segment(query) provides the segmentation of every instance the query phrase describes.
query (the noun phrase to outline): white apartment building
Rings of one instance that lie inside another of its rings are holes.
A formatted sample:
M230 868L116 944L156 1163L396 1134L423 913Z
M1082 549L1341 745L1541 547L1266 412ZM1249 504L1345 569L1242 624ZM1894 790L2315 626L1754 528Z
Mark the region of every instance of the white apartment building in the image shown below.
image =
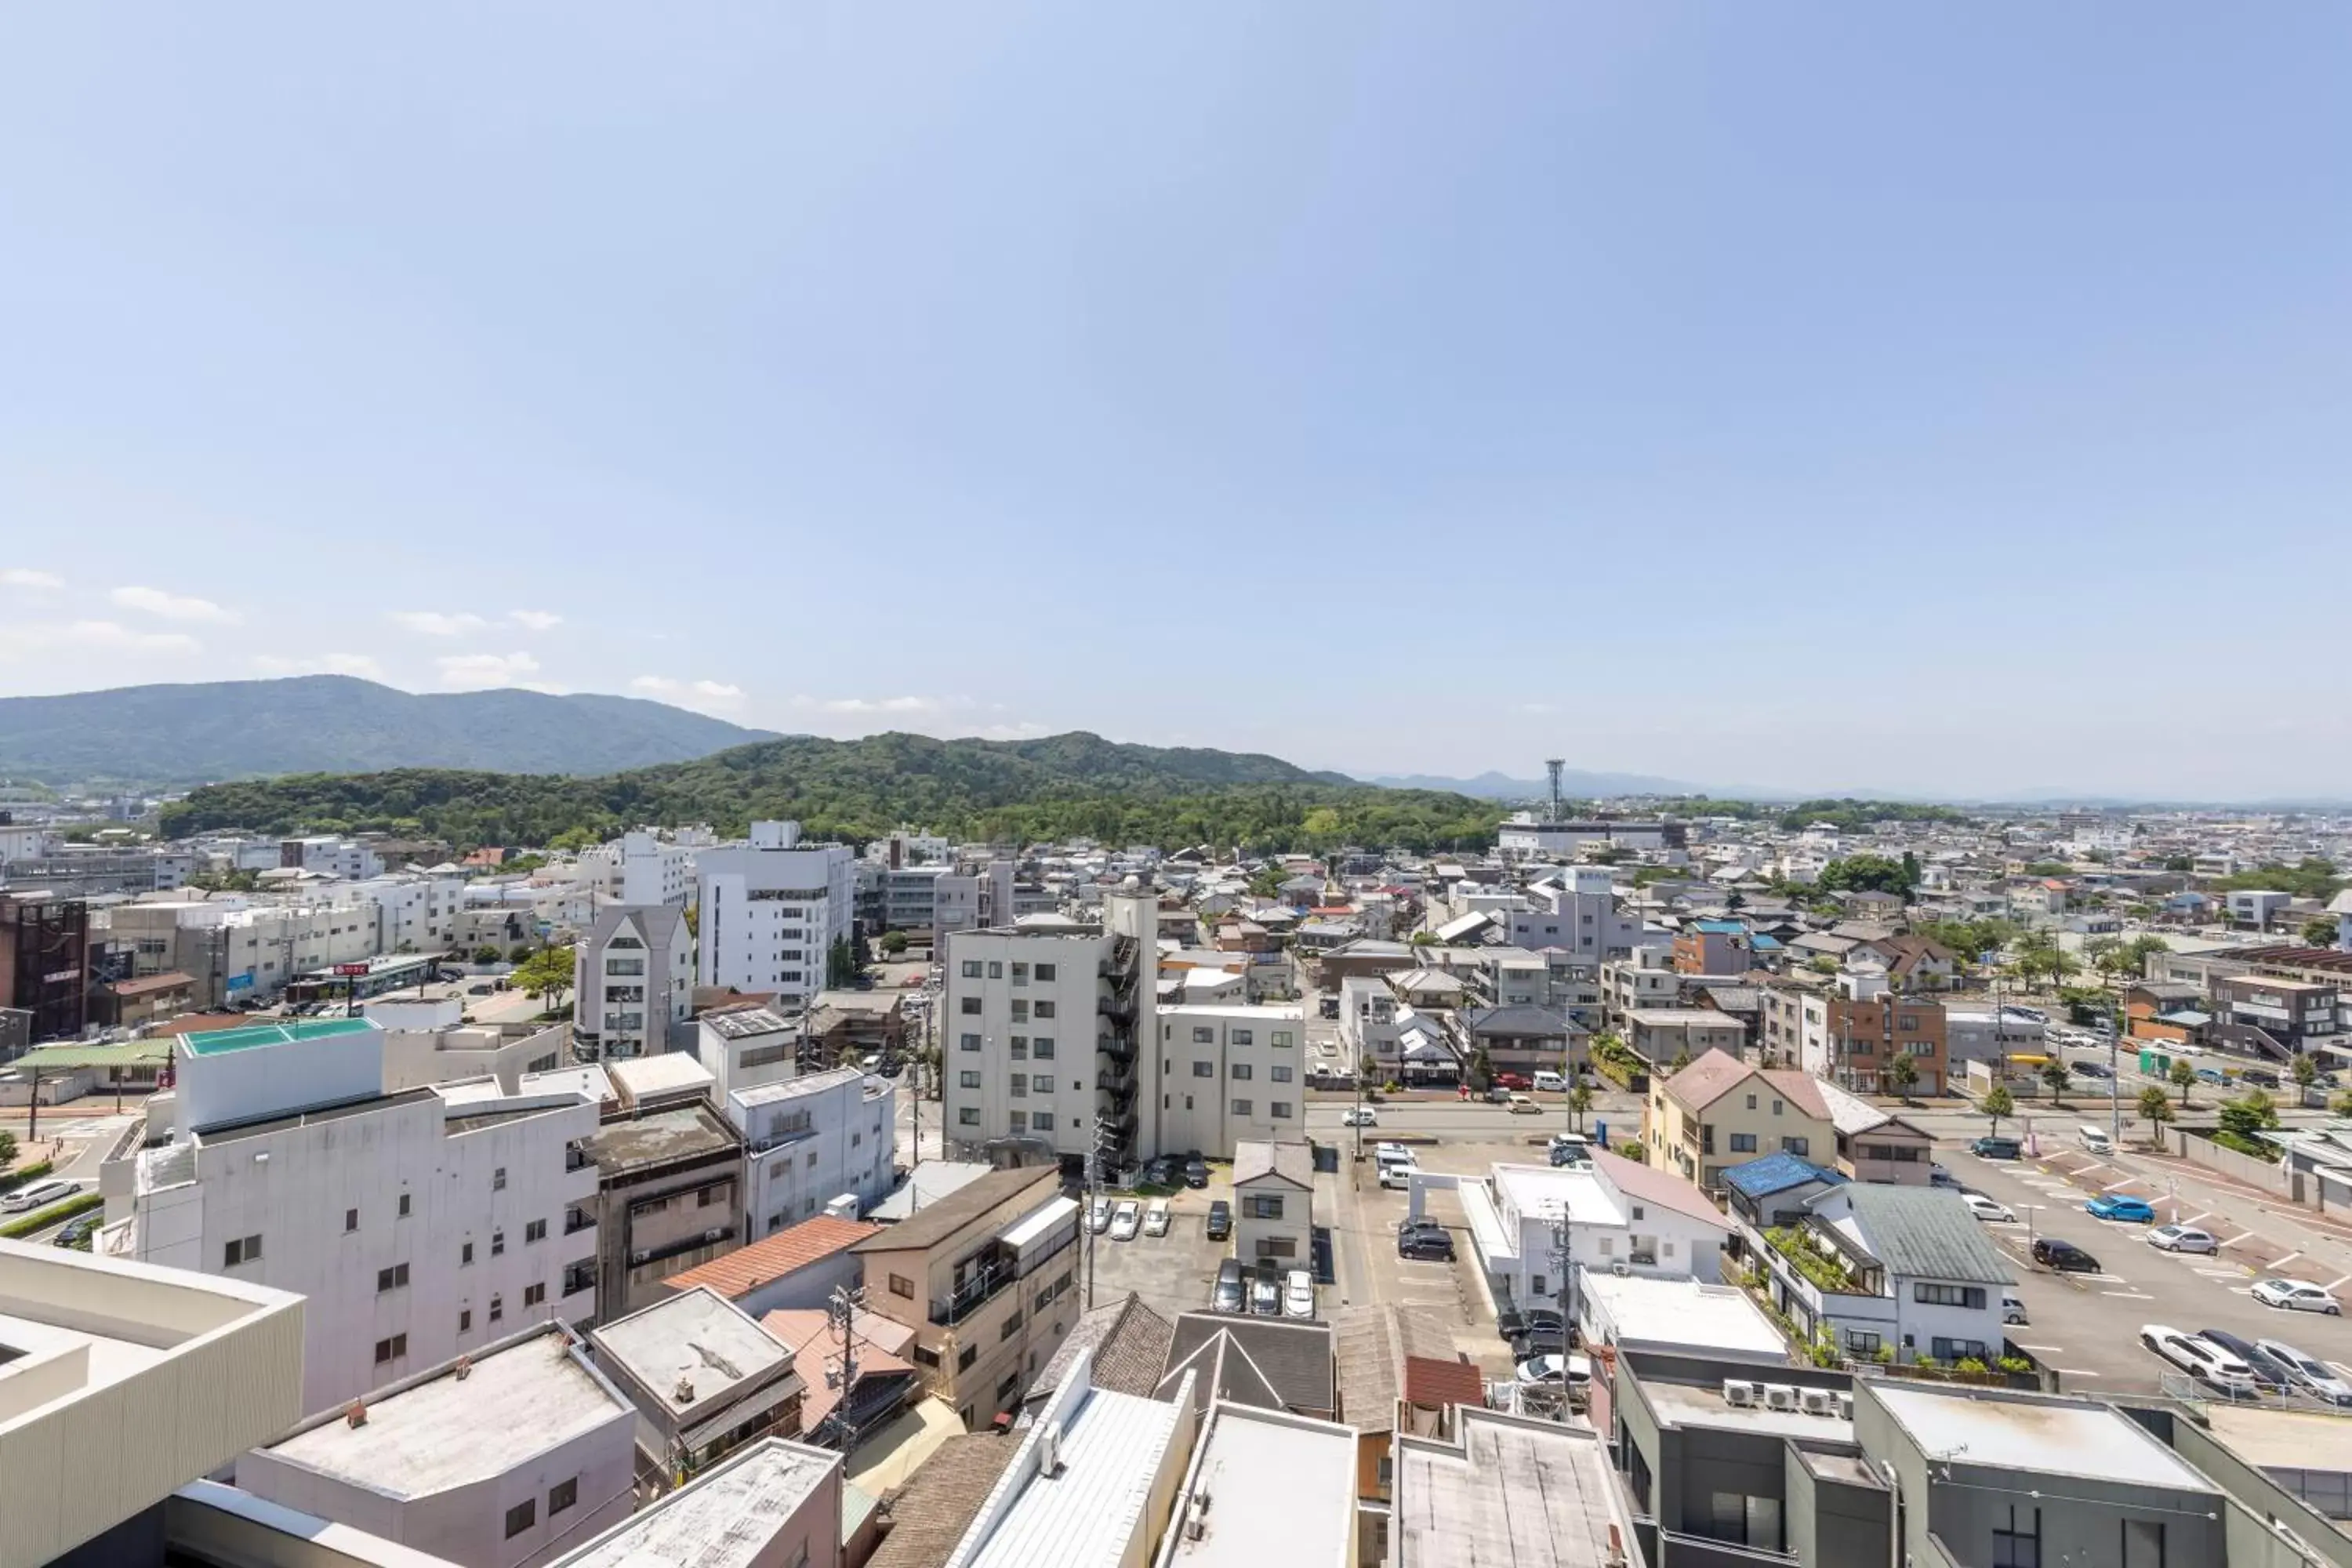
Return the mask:
M1087 926L1055 915L1034 915L1020 924L957 932L949 943L940 1026L946 1136L951 1144L972 1146L1004 1139L1034 1140L1066 1159L1082 1159L1100 1135L1107 1156L1120 1163L1144 1157L1159 1145L1150 1126L1157 1102L1143 1082L1149 1065L1138 1061L1138 1018L1150 1021L1159 977L1155 901L1146 896L1107 897L1104 924Z
M354 898L371 900L376 907L376 946L382 953L432 952L452 946L455 919L465 900L464 879L457 875L425 875L378 878L356 884L351 890Z
M1231 1158L1240 1142L1290 1142L1304 1139L1306 1060L1303 1009L1298 1005L1178 1005L1158 1010L1159 1047L1146 1075L1148 1091L1157 1086L1157 1138L1149 1153L1201 1152L1211 1158Z
M1721 1249L1733 1226L1696 1186L1675 1175L1597 1150L1590 1165L1558 1168L1497 1162L1484 1183L1464 1177L1457 1187L1475 1247L1498 1304L1558 1307L1562 1282L1559 1239L1567 1239L1566 1259L1586 1272L1718 1281Z
M573 1051L579 1060L626 1059L665 1052L692 1017L694 939L680 908L667 904L626 904L601 910L575 949Z
M256 1026L184 1036L174 1049L176 1134L102 1170L108 1220L95 1245L100 1254L210 1273L306 1296L302 1410L318 1412L543 1321L578 1321L595 1312L594 1237L583 1234L597 1196L598 1173L574 1147L598 1127L596 1104L577 1095L448 1098L432 1088L383 1095L382 1032L364 1018Z
M1525 890L1526 907L1500 910L1511 945L1535 952L1559 948L1583 963L1595 963L1628 953L1641 930L1641 921L1619 913L1611 869L1604 867L1568 867Z
M828 952L834 942L848 941L854 923L853 852L846 845L803 846L795 822L754 822L749 842L702 849L698 856L700 919L698 984L804 1000L825 987Z
M691 906L697 893L697 856L718 842L709 827L685 827L666 834L641 828L583 853L578 862L582 879L598 896L628 905L662 905L680 909Z
M736 1092L793 1079L798 1073L799 1052L804 1036L800 1025L765 1008L747 1008L708 1014L696 1022L696 1058L711 1077L713 1099L722 1103Z
M36 1568L161 1507L174 1490L234 1461L239 1454L286 1428L299 1416L305 1302L287 1291L32 1244L0 1240L0 1568Z
M745 1207L751 1240L764 1238L815 1215L843 1196L854 1198L859 1215L888 1194L895 1179L895 1087L891 1080L852 1067L738 1090L726 1096L726 1113L745 1140Z
M279 840L278 868L333 876L352 882L382 876L384 868L381 857L368 844L335 836L310 836Z

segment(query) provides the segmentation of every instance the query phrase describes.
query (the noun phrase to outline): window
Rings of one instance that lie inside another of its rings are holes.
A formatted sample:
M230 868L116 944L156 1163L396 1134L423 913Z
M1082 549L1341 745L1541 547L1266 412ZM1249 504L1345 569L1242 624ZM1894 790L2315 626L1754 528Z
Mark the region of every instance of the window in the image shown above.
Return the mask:
M1802 1157L1809 1153L1809 1139L1801 1136L1784 1136L1781 1140L1781 1149L1787 1152Z
M1192 1065L1193 1078L1213 1078L1214 1074L1214 1065L1213 1061L1196 1060Z
M495 1295L491 1298L488 1311L488 1321L494 1324L503 1321L503 1301L501 1296Z
M1244 1200L1244 1211L1250 1217L1278 1220L1283 1217L1284 1200L1280 1194L1251 1194Z
M536 1521L536 1500L527 1500L507 1510L505 1518L505 1536L510 1539L531 1528Z
M1022 1035L1013 1035L1010 1041L1011 1056L1013 1060L1027 1060L1029 1041L1028 1037Z
M1053 1078L1049 1075L1039 1074L1032 1076L1031 1086L1034 1092L1043 1095L1054 1092L1055 1083Z
M398 1195L396 1205L396 1217L403 1218L410 1217L412 1211L412 1201L410 1194L403 1193Z
M577 1477L558 1483L548 1491L547 1512L551 1519L575 1505L577 1493Z
M1000 1343L1009 1341L1020 1329L1024 1321L1022 1312L1017 1308L1009 1314L1000 1329Z
M1293 1032L1286 1030L1275 1030L1270 1032L1270 1046L1275 1048L1287 1048L1293 1046Z
M982 1074L979 1070L967 1069L960 1072L959 1077L960 1087L966 1089L979 1089L982 1086Z
M975 995L966 995L960 1000L960 1013L965 1016L979 1016L982 1011L982 999Z
M406 1354L405 1334L402 1333L376 1342L374 1347L374 1360L377 1364L383 1364Z
M1757 1152L1758 1139L1756 1134L1734 1132L1728 1135L1728 1146L1730 1153Z
M2042 1568L2039 1507L2020 1508L2012 1503L1995 1514L1997 1521L1991 1532L1992 1552L1990 1568Z
M1253 1042L1253 1032L1245 1028L1234 1028L1229 1033L1228 1038L1231 1045L1239 1046L1250 1046Z
M1645 1219L1645 1206L1641 1205L1632 1205L1631 1209L1631 1216L1633 1221L1642 1221Z
M504 1234L502 1230L493 1230L490 1249L493 1257L501 1256L505 1249Z
M470 1309L461 1310L459 1314L458 1331L461 1335L469 1332L472 1325L472 1313Z
M1016 1099L1025 1097L1027 1092L1027 1076L1021 1074L1014 1074L1009 1079L1010 1094Z
M982 1035L967 1033L960 1036L959 1047L962 1052L979 1052L982 1048Z
M261 1238L258 1235L228 1241L225 1246L224 1268L235 1268L243 1263L257 1260L261 1257L262 1249Z
M1012 1020L1016 1023L1026 1023L1030 1016L1030 1004L1025 998L1015 998L1011 1005Z
M1752 1111L1758 1109L1759 1101L1757 1095L1751 1094L1746 1096L1746 1109Z
M1231 1078L1235 1080L1249 1080L1253 1076L1253 1067L1246 1063L1234 1063L1231 1065L1230 1073Z
M1251 1117L1254 1113L1253 1102L1248 1100L1237 1099L1231 1101L1232 1114L1242 1117Z
M1881 1336L1876 1332L1848 1328L1845 1331L1845 1347L1850 1354L1864 1357L1875 1357L1881 1346Z
M1011 979L1014 984L1024 985L1028 983L1029 973L1029 965L1024 962L1013 962L1011 967Z
M975 1126L979 1124L980 1116L978 1108L967 1106L959 1108L958 1114L958 1124L964 1126Z
M1194 1043L1213 1044L1215 1037L1213 1027L1195 1026L1192 1030L1192 1039Z
M525 1287L521 1302L527 1309L543 1303L546 1294L546 1287L542 1282Z
M1054 1131L1055 1124L1055 1113L1040 1111L1032 1115L1032 1131L1042 1132Z
M1051 983L1056 979L1056 964L1050 963L1038 963L1034 967L1034 978L1041 983Z
M964 960L961 965L961 973L963 978L981 978L982 974L982 965L980 960Z
M1276 1120L1286 1120L1293 1118L1293 1102L1276 1100L1270 1102L1270 1118Z
M975 1345L967 1344L960 1350L957 1362L957 1369L960 1373L970 1370L976 1361L979 1348Z
M1704 1532L1713 1539L1777 1552L1781 1549L1781 1505L1778 1499L1724 1492L1711 1493L1711 1506Z
M987 967L988 971L988 978L1000 979L1004 977L1004 966L1002 961L990 961Z
M359 1226L359 1210L353 1208L345 1210L345 1233L356 1232Z
M1035 1037L1033 1041L1033 1055L1034 1059L1043 1060L1053 1059L1055 1055L1055 1039L1051 1037Z
M505 1167L498 1167L494 1171L492 1186L494 1191L503 1190L508 1186L507 1171Z
M1776 1098L1771 1103L1771 1114L1777 1117L1783 1113L1783 1101Z
M377 1290L381 1294L397 1289L405 1288L409 1282L409 1267L405 1262L378 1270Z
M887 1287L890 1293L904 1299L912 1300L916 1294L913 1281L908 1277L895 1273L887 1275Z
M1981 1287L1921 1282L1915 1282L1915 1301L1920 1304L1960 1307L1975 1310L1981 1310L1986 1305L1986 1293Z
M1056 1017L1056 1004L1054 1000L1039 999L1034 1005L1033 1013L1034 1017L1041 1020Z
M474 1244L470 1240L461 1244L461 1267L470 1267L474 1260Z

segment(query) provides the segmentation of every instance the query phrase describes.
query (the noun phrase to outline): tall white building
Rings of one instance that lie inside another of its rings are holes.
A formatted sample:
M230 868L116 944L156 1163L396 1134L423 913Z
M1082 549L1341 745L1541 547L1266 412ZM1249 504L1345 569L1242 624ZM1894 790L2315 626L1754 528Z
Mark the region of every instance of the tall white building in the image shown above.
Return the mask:
M579 1060L625 1059L663 1053L692 1016L694 938L681 909L667 904L629 904L601 910L575 951L574 1052Z
M357 884L351 889L355 898L372 901L376 907L376 947L382 953L432 952L452 945L455 916L465 901L465 879L456 875L422 874L377 878Z
M894 1182L895 1088L890 1079L845 1068L738 1090L727 1096L727 1115L745 1138L747 1221L752 1240L775 1234L824 1211L837 1198L851 1197L861 1214L887 1194Z
M1287 1142L1305 1139L1305 1058L1303 1009L1297 1005L1177 1005L1158 1010L1159 1049L1147 1066L1146 1092L1157 1092L1157 1146L1145 1153L1200 1152L1228 1159L1240 1141Z
M1569 867L1526 890L1527 907L1502 911L1511 945L1539 952L1549 949L1562 950L1580 964L1592 964L1627 954L1641 929L1641 921L1619 913L1611 870L1604 867Z
M109 1222L95 1243L100 1254L211 1273L305 1296L303 1410L319 1411L508 1336L531 1321L586 1320L596 1310L593 1214L599 1174L574 1150L598 1125L597 1105L573 1093L530 1097L450 1096L433 1087L383 1094L382 1031L366 1018L250 1026L184 1036L174 1052L174 1140L109 1164L101 1173Z
M664 905L682 909L691 906L697 890L697 857L702 850L716 844L716 837L708 827L685 827L665 834L641 828L583 853L579 859L583 879L599 895L629 905Z
M971 1146L1003 1139L1034 1140L1066 1159L1082 1158L1099 1138L1104 1153L1119 1163L1146 1156L1156 1145L1155 1102L1144 1090L1148 1064L1139 1060L1139 1021L1150 1019L1159 979L1155 901L1144 896L1107 897L1102 925L1083 925L1058 916L1036 915L1017 925L961 931L950 939L940 1035L947 1139Z
M698 856L699 893L698 984L804 1000L825 987L827 952L834 942L849 941L854 922L853 853L845 845L802 845L797 822L754 822L749 842L703 849Z

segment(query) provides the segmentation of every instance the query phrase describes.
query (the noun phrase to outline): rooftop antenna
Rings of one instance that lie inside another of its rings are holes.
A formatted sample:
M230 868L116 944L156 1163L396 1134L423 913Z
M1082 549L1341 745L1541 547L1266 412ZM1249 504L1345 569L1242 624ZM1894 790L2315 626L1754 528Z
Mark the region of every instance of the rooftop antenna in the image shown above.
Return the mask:
M1561 779L1566 759L1555 758L1546 760L1545 765L1549 780L1550 812L1549 820L1556 822L1561 820L1562 809Z

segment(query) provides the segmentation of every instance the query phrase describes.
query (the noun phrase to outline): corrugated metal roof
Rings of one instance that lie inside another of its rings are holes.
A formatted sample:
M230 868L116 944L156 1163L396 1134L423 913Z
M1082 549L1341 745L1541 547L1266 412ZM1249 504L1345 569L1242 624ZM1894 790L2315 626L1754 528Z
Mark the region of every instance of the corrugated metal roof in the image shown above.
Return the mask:
M1940 1188L1850 1184L1813 1200L1815 1207L1843 1196L1849 1205L1866 1247L1895 1276L1995 1284L2011 1283L2014 1279L2002 1254L1991 1245L1958 1192Z

